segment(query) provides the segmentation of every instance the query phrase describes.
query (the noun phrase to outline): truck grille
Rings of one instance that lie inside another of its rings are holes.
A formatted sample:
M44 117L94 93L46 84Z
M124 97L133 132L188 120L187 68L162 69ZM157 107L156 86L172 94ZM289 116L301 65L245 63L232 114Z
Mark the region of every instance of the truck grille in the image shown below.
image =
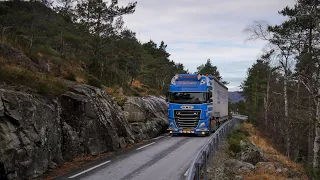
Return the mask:
M201 111L199 110L174 110L174 115L175 121L178 127L183 128L196 128L198 124L200 117Z

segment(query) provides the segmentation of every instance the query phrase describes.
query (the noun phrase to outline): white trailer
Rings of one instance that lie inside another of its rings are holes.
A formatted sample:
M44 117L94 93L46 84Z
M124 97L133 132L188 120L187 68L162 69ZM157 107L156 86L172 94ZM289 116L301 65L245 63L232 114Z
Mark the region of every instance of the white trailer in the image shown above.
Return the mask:
M213 106L213 110L212 114L214 119L219 119L219 121L224 121L228 119L228 88L217 79L218 78L213 77L212 80L213 89L212 90Z

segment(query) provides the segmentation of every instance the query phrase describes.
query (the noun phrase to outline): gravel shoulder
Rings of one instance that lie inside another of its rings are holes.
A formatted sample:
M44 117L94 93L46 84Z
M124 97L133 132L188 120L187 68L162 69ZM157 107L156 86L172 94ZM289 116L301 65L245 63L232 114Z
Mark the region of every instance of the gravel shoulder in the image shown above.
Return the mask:
M227 177L226 177L223 171L224 171L224 169L221 165L229 159L231 158L228 148L228 143L226 139L224 139L221 143L221 144L217 153L215 157L211 163L208 169L208 178L211 180L227 180L231 178Z

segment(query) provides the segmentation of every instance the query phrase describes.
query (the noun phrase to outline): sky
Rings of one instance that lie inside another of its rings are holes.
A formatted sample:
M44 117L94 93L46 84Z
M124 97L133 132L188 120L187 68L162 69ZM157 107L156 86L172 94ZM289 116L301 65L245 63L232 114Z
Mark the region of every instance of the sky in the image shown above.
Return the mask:
M229 91L236 91L240 90L239 86L247 76L247 70L261 54L266 42L260 41L246 41L248 35L242 31L256 20L264 20L271 24L276 24L280 23L285 19L277 12L287 6L291 6L296 2L293 0L119 0L119 4L124 5L130 2L137 1L136 10L134 14L126 15L124 17L125 26L136 33L138 39L142 42L147 42L151 39L159 45L162 40L167 46L167 51L171 54L170 59L177 63L181 63L192 73L196 71L197 66L203 64L210 58L213 65L217 66L221 76L224 80L229 82Z

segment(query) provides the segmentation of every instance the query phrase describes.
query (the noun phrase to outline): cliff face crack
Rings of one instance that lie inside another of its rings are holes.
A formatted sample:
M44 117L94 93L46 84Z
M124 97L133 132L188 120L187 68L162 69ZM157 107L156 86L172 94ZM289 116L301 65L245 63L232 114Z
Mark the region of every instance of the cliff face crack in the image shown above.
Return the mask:
M13 125L18 126L20 125L20 121L19 123L20 118L19 116L15 117L15 115L11 114L8 109L10 108L8 107L7 107L6 103L10 102L9 101L5 99L2 96L1 99L0 97L3 109L3 114ZM1 113L1 108L0 111Z
M140 173L145 169L148 167L153 166L151 165L155 164L162 159L168 155L172 152L173 152L180 147L186 143L190 140L190 138L186 138L180 141L176 144L169 148L155 155L154 158L142 165L133 171L122 178L119 180L129 180L133 178Z

